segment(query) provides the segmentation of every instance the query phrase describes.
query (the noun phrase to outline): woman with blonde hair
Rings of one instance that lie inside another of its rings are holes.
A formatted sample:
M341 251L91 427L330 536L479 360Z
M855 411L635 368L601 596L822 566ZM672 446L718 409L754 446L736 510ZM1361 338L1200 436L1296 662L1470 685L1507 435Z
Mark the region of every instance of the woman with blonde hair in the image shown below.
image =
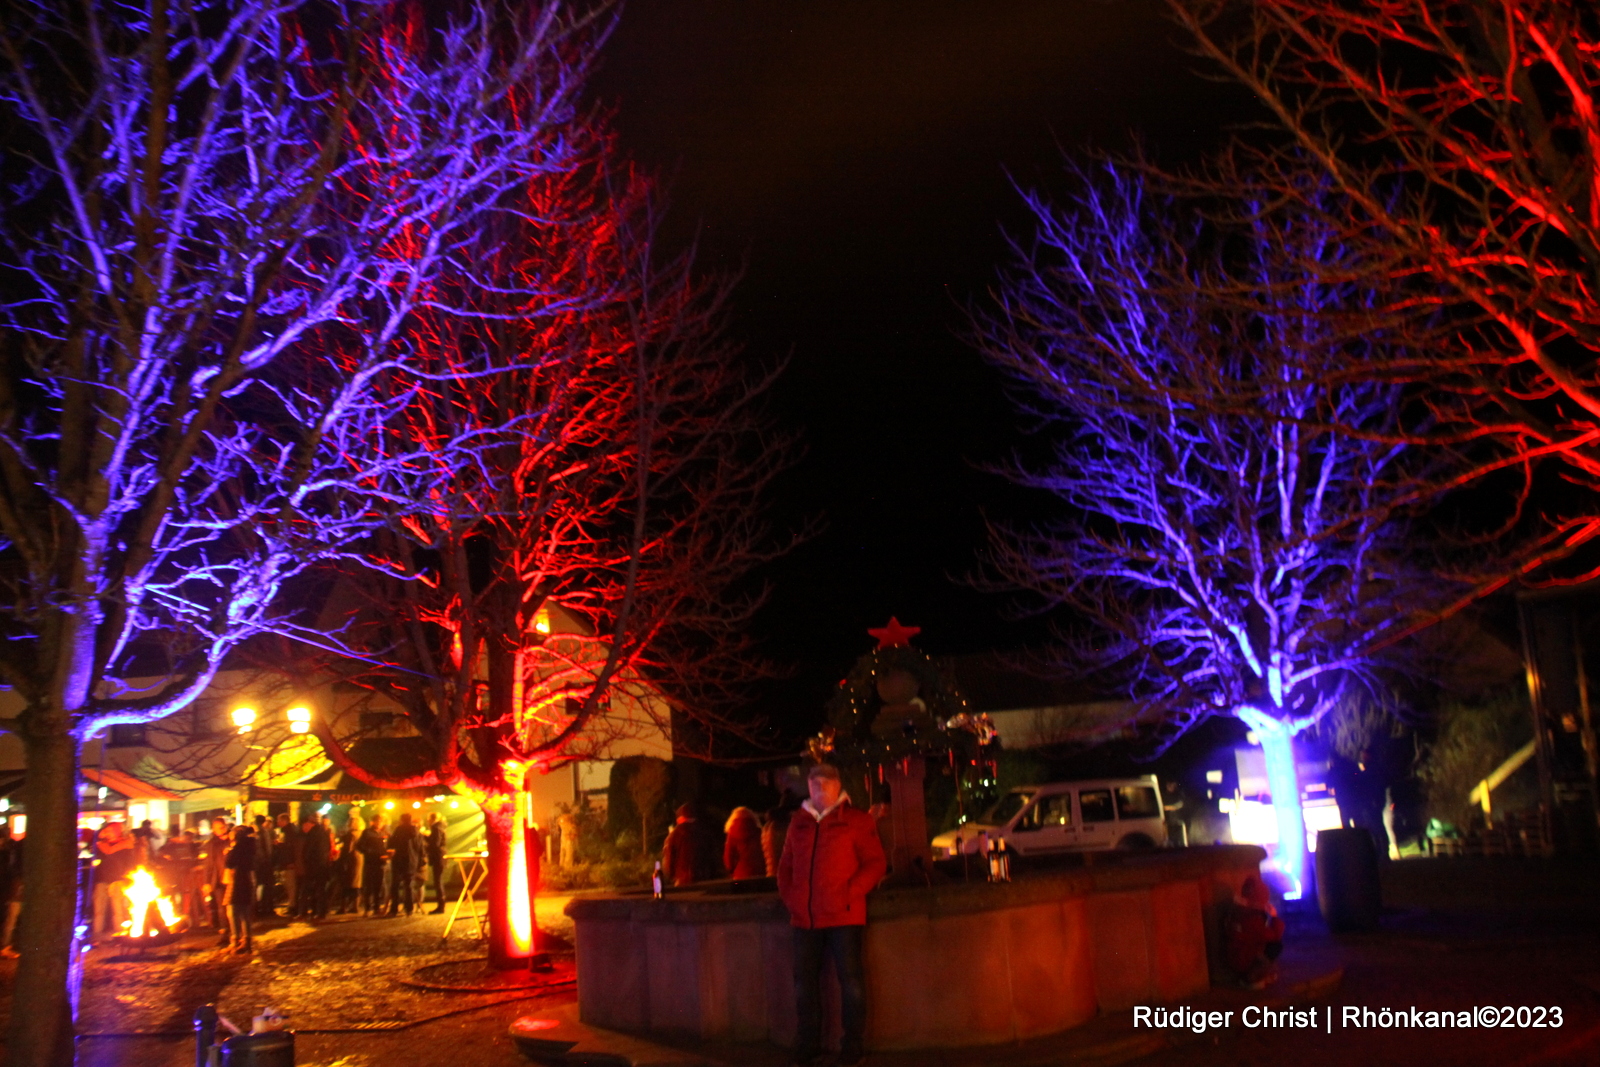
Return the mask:
M761 840L761 829L755 813L749 808L741 806L734 809L725 825L725 838L723 864L732 879L751 879L764 877L768 873Z
M365 822L356 808L351 807L344 831L338 837L340 852L339 861L339 892L337 902L338 912L343 914L356 909L362 883L364 856L355 846L365 828Z

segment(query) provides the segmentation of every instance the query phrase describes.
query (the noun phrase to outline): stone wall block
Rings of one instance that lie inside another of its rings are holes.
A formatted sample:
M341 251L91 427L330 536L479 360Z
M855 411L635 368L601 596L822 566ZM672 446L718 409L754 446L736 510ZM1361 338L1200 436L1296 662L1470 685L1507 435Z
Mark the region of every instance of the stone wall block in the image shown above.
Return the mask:
M1210 985L1205 935L1199 887L1195 882L1174 882L1151 887L1152 941L1154 956L1154 979L1156 994L1162 1001L1173 1001L1205 991Z
M1155 993L1151 920L1150 889L1094 894L1088 898L1088 915L1094 954L1094 972L1097 1002L1102 1011L1115 1011L1151 1001Z
M647 969L649 956L642 949L639 925L631 922L612 920L593 920L578 924L575 947L581 1020L586 1024L621 1030L642 1030L649 1025Z

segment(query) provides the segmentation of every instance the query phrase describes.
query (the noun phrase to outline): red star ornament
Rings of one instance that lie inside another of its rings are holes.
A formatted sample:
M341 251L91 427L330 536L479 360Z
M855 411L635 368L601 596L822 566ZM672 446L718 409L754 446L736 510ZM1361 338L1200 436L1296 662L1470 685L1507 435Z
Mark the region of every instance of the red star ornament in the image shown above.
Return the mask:
M920 633L920 627L909 627L901 625L896 617L892 617L886 627L874 629L869 628L868 634L878 640L878 649L903 646L910 646L911 638Z

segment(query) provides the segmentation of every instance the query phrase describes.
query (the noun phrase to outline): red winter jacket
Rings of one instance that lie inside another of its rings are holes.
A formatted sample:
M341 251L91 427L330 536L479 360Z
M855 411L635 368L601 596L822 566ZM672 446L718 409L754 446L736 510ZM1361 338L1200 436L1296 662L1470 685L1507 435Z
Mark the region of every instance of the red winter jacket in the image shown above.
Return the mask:
M753 813L746 809L739 809L728 824L723 855L723 865L733 879L752 879L764 877L768 872L762 852L761 829Z
M865 924L867 895L884 876L887 864L873 817L845 801L833 809L819 822L807 807L796 812L790 822L778 870L779 893L790 912L792 925L808 929Z

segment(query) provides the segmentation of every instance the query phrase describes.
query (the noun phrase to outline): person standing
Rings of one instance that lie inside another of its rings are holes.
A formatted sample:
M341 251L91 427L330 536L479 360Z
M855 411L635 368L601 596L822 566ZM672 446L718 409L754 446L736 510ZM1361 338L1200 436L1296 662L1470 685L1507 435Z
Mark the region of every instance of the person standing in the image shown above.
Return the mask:
M421 863L424 853L421 838L410 812L404 812L399 817L398 825L388 841L388 848L391 854L391 888L388 914L392 917L398 916L403 905L406 916L411 916L415 908L413 877Z
M207 897L212 928L217 932L219 945L228 944L228 904L225 886L228 880L225 876L227 853L231 846L232 828L226 819L218 817L211 820L211 833L202 845L200 853L203 876L203 890Z
M362 832L356 846L361 858L361 895L360 904L363 914L378 915L382 910L385 867L385 825L382 816L377 816Z
M120 820L104 823L95 837L93 849L94 857L92 902L93 932L96 937L107 937L118 933L128 918L128 903L123 891L136 864L135 844Z
M228 917L232 948L236 953L247 954L253 950L252 924L256 897L255 874L259 866L257 842L250 826L241 825L235 829L225 862L229 896Z
M725 839L723 853L723 865L732 879L752 879L765 877L768 871L762 851L761 828L753 811L741 805L733 810L725 826Z
M761 830L761 846L768 874L776 875L790 821L798 805L791 803L793 795L786 792L782 803L769 810Z
M21 860L22 840L11 837L9 826L4 819L0 819L0 957L14 958L18 955L12 944L17 918L20 912L22 884L22 864Z
M273 847L273 865L281 885L286 917L297 917L302 910L302 902L300 898L301 878L303 871L303 842L300 831L288 813L284 812L277 816L277 837Z
M334 899L340 915L359 910L364 857L357 846L366 825L354 806L348 814L343 832L339 836L339 855L336 876L339 889Z
M789 912L793 929L797 1019L796 1063L822 1063L821 984L825 958L831 961L840 990L843 1039L838 1064L847 1067L860 1063L865 1055L866 996L862 954L867 895L885 875L887 863L873 817L848 803L837 767L820 763L808 771L808 797L790 823L778 869L779 894Z
M673 886L682 887L716 877L716 845L703 821L699 819L694 805L685 803L677 809L676 820L665 841L661 861L663 873Z
M442 886L447 838L447 828L445 820L438 812L430 814L425 841L427 861L431 877L436 905L432 913L439 914L445 912L445 900Z
M256 860L255 883L257 895L255 914L268 915L275 913L274 845L276 837L274 823L263 815L257 815L254 820L253 840Z
M316 816L308 815L303 818L299 839L301 857L299 910L304 917L319 920L327 916L327 890L333 845L328 833Z

